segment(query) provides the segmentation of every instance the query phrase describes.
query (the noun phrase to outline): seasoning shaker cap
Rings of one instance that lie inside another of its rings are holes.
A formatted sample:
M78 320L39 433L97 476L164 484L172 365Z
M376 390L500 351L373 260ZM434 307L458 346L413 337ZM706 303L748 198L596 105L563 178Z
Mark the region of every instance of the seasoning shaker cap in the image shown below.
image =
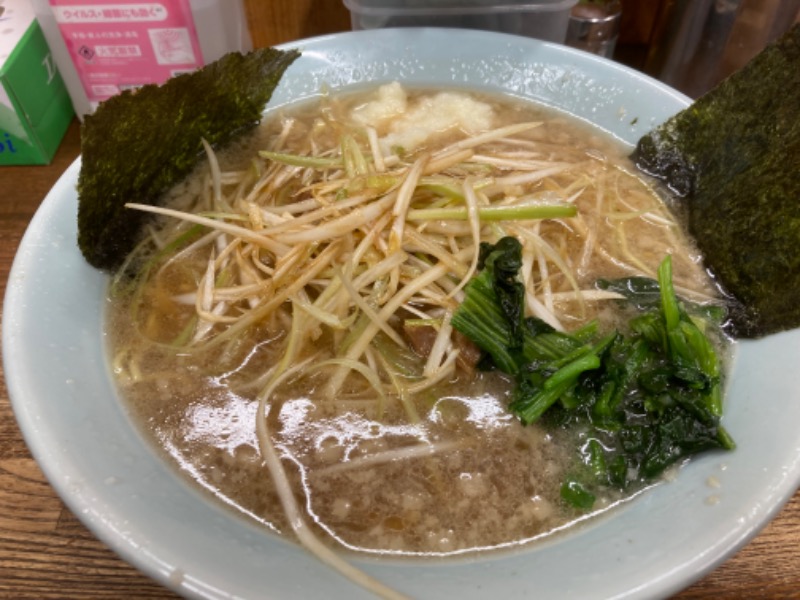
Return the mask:
M619 33L622 8L619 0L589 0L580 2L571 9L566 38L567 45L607 57L612 57Z

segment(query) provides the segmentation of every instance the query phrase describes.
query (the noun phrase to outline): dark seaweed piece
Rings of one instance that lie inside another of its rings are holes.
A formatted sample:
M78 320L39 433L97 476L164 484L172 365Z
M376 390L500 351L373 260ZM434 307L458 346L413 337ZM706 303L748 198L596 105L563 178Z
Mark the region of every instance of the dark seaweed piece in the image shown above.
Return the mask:
M260 121L265 106L286 69L299 56L299 52L264 48L247 54L231 53L197 71L172 78L162 85L148 85L133 91L126 91L100 104L95 113L87 116L82 126L82 160L78 183L78 245L86 260L96 268L114 271L135 245L147 215L139 211L125 210L124 203L131 202L157 204L169 188L191 172L202 153L202 138L215 147L222 146Z
M639 141L633 157L640 169L662 179L683 198L688 230L706 259L705 263L726 293L732 295L731 332L738 337L757 337L800 326L800 149L800 24L752 60L748 65Z

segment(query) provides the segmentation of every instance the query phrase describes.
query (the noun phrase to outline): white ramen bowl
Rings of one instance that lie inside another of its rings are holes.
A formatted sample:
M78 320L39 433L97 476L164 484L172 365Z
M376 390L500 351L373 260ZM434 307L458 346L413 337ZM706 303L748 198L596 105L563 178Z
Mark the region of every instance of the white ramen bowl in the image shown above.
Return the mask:
M278 538L213 501L187 483L160 457L133 425L116 394L109 372L102 329L106 276L87 265L76 248L76 184L80 163L76 161L53 188L31 223L12 268L6 299L3 344L7 382L18 422L33 453L51 483L73 512L101 539L125 559L172 590L195 598L365 598L369 595L324 566L294 544ZM675 481L659 485L611 514L573 532L512 553L444 562L357 559L356 564L388 585L416 598L653 598L672 594L707 573L751 538L797 489L800 476L800 373L795 361L800 352L800 331L793 331L739 344L726 402L724 423L739 445L735 452L705 454L684 467ZM288 69L269 107L274 107L318 94L324 83L334 89L397 80L421 85L460 86L513 94L568 111L631 144L652 127L689 104L687 98L657 82L618 64L558 45L501 34L467 30L403 29L345 33L296 42L304 55Z

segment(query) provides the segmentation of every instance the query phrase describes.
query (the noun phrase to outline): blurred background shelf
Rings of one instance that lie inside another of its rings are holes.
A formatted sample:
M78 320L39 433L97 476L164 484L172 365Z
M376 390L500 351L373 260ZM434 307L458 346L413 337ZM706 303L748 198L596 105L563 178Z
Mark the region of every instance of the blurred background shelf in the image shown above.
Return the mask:
M620 32L613 58L617 61L653 76L696 98L726 76L741 67L769 42L800 20L800 0L620 0L622 5ZM341 0L243 0L254 46L258 47L274 45L302 38L351 30L350 13Z

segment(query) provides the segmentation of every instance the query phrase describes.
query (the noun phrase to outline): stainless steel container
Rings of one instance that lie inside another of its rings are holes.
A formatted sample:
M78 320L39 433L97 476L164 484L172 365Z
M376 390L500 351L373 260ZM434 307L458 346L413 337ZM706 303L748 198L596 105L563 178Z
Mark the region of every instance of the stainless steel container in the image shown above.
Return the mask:
M617 0L610 0L606 2L580 2L572 8L567 29L566 44L570 46L610 58L612 57L619 34L622 8L621 3Z

